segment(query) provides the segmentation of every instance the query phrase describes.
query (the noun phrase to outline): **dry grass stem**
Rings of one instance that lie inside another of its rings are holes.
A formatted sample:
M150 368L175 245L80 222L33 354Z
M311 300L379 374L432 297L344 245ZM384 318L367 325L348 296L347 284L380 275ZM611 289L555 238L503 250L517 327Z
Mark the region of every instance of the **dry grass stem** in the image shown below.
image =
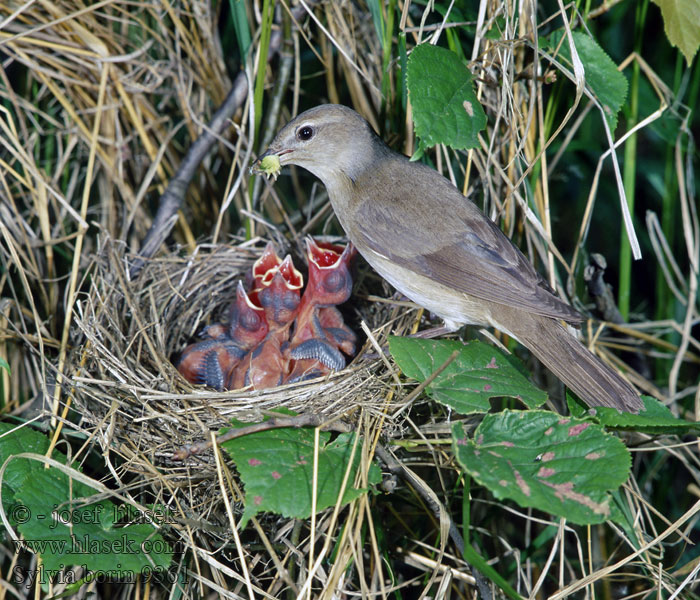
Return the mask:
M45 456L29 452L26 456L91 486L99 497L125 503L146 515L150 504L167 507L174 519L166 526L153 522L179 549L180 598L470 597L492 591L460 554L460 543L488 549L491 566L528 598L615 597L619 580L628 595L682 597L697 592L698 562L675 574L667 561L679 544L693 543L700 501L682 514L651 504L650 481L671 464L693 482L700 478L697 443L660 434L622 432L634 456L634 474L618 497L620 509L630 517L625 527L611 522L587 530L499 501L466 481L450 450L452 425L459 421L471 430L478 423L426 400L427 381L416 387L403 376L386 352L389 335L409 335L431 317L391 292L363 262L358 268L354 299L342 309L361 339L356 356L344 370L318 379L270 389L220 392L186 383L171 361L206 324L223 320L238 284L270 239L302 265L304 235L337 230L325 193L295 171L278 188L252 182L247 170L262 141L309 104L331 101L353 105L395 147L414 152L411 96L403 107L399 43L459 44L460 26L450 15L460 3L415 3L278 1L273 28L281 36L280 55L258 66L263 2L40 0L26 3L11 0L0 7L0 407L9 422L43 426L52 443ZM690 112L678 106L672 91L641 55L632 52L618 67L626 73L638 67L655 104L633 127L610 131L600 102L590 90L570 32L579 22L578 5L480 1L467 27L474 47L464 48L489 120L477 147L465 153L439 146L426 152L440 171L479 203L527 253L542 275L580 310L588 311L580 278L597 235L595 223L610 202L636 253L638 236L648 235L647 262L659 270L659 283L680 308L659 316L643 302L630 322L591 321L582 328L583 342L641 389L662 399L676 415L694 421L700 408L700 386L691 379L700 364L699 305L700 240ZM317 497L322 427L357 431L353 452L361 466L355 479L348 467L336 504L306 521L260 512L244 530L238 528L245 490L217 435L235 419L255 424L282 407L306 415L315 432L313 502ZM673 157L680 228L675 240L667 237L660 211L646 213L646 232L635 228L625 198L616 152L663 121L672 112L680 122ZM194 171L169 238L133 279L129 270L157 213L159 199L239 77L242 102ZM582 182L589 197L577 216L568 214L568 199L554 192L581 133L596 119L604 130L600 148L589 149L592 177ZM570 70L542 45L543 35L562 25L574 65ZM239 59L231 9L240 4L253 41L247 60ZM168 597L162 590L144 582L120 588L123 598ZM42 587L29 591L2 580L0 596L42 597ZM551 108L553 72L573 101ZM85 472L58 463L53 450L70 450ZM5 577L25 558L8 551L3 562ZM260 69L264 78L263 106L256 106L253 89ZM617 2L596 5L586 19L603 19ZM343 491L351 486L372 490L343 505ZM369 474L371 464L382 464L384 482L373 487ZM379 21L394 20L394 36L380 40ZM568 238L557 229L563 216L577 219ZM263 132L252 132L256 111L263 110ZM11 540L19 537L4 511L0 513ZM51 594L72 593L66 585L53 584Z

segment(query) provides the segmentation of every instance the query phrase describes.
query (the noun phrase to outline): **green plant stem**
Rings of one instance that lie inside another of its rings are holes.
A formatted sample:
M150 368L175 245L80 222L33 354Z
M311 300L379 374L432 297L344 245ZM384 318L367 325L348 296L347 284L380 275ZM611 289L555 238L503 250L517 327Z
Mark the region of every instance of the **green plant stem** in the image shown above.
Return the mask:
M391 89L392 71L391 67L392 57L392 45L396 6L396 0L389 0L387 8L387 15L384 28L383 50L382 79L382 93L384 105L391 104Z
M631 249L625 229L621 226L619 266L618 305L623 318L626 322L629 318L631 291ZM628 206L630 213L634 219L634 207L636 164L637 134L633 134L626 143L624 153L623 182ZM639 63L635 60L632 65L632 74L630 86L630 108L628 122L628 130L634 127L638 120L639 96ZM648 4L648 0L645 0L637 5L636 16L635 51L641 54L642 39Z
M504 578L499 575L475 549L471 546L470 537L470 500L471 476L467 473L463 473L464 480L464 484L462 504L462 534L464 541L463 557L483 575L487 577L502 589L506 596L514 600L522 600L522 598L507 582Z
M465 544L464 549L463 556L466 561L475 568L483 575L495 583L503 592L507 597L513 600L524 600L522 596L518 594L516 590L494 569L486 561L472 546Z
M465 547L470 546L470 501L471 477L468 473L464 473L464 485L462 505L462 534L464 541Z
M543 120L543 134L542 139L547 140L553 128L553 125L562 90L561 84L557 84L556 86L552 86L552 90L548 97ZM541 175L542 165L542 161L538 160L533 166L529 179L530 185L533 190L536 189L537 183ZM538 156L542 149L540 142L540 138L538 136L536 152ZM531 206L538 212L533 202L530 202Z
M260 140L260 151L266 148L272 140L277 130L283 99L287 91L294 64L294 56L285 48L291 37L291 20L286 12L282 14L282 21L283 41L281 45L278 74L272 92L269 96L265 118L265 122L258 136ZM253 184L252 205L257 206L263 182L263 176L257 176Z
M677 183L674 166L674 148L672 143L667 143L664 172L664 192L661 199L661 223L663 233L673 249L676 200L677 194ZM672 309L672 298L671 293L662 270L658 268L656 286L656 319L673 318ZM680 52L678 52L676 66L684 60ZM678 91L675 85L673 91Z
M401 111L404 115L407 107L408 94L407 87L407 58L406 37L406 33L400 32L398 38L398 44L399 62L401 74Z
M272 19L274 12L274 0L264 0L262 17L261 30L259 59L254 92L254 109L255 113L254 124L254 148L258 147L261 134L260 127L262 119L263 107L263 96L268 53L271 33ZM254 222L249 218L245 221L246 239L248 240L254 236ZM254 186L249 186L248 192L252 206L255 192Z
M263 96L267 61L271 32L273 13L274 15L274 4L275 0L264 0L261 26L260 53L254 93L255 123L255 140L256 148L259 141L260 131L260 125L262 118L263 106Z

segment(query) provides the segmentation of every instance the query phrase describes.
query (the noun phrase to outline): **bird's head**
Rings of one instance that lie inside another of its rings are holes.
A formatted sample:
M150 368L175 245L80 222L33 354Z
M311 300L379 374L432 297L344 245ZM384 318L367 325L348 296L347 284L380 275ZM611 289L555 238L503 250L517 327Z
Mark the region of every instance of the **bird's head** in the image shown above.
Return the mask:
M264 339L268 332L269 326L266 320L264 309L259 305L255 303L256 298L248 296L241 281L239 280L236 293L236 300L231 304L230 315L229 336L243 348L248 350L254 347Z
M343 303L348 300L351 294L353 282L350 272L350 264L356 253L355 247L351 243L344 247L314 240L311 236L306 240L309 269L309 277L307 287L304 296L309 298L311 303L321 306L330 306Z
M364 118L350 108L340 105L325 104L311 109L299 115L285 126L277 135L266 150L251 167L251 172L262 173L276 177L282 167L291 164L303 167L318 177L330 189L343 177L354 181L359 173L373 163L373 152L377 145L381 148L383 144Z
M263 309L271 331L277 330L291 324L296 317L300 301L300 292L304 284L303 276L294 266L291 258L288 254L279 266L267 272L261 282L262 288L251 293Z

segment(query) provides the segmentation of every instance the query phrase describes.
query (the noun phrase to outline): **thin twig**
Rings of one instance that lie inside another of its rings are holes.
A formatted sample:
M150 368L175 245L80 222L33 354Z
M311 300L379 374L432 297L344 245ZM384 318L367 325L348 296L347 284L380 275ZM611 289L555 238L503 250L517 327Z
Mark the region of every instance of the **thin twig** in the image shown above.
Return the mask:
M343 433L352 431L352 426L338 421L328 422L328 418L324 415L312 414L306 414L293 417L275 417L263 422L257 423L237 429L232 429L216 437L216 444L220 445L225 442L254 433L275 429L284 428L319 427L324 430L336 431ZM185 446L175 452L172 457L173 460L182 460L199 454L212 447L212 440Z

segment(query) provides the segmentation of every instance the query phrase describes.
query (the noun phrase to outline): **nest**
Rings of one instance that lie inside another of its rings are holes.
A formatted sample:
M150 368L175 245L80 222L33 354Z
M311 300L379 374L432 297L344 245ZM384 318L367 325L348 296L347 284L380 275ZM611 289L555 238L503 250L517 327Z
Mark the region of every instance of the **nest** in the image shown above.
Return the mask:
M225 393L187 383L170 362L205 325L224 319L226 308L235 296L236 285L262 253L265 244L260 240L238 244L200 245L193 254L176 253L149 260L135 282L127 280L128 260L122 243L107 239L96 254L88 290L78 303L69 366L72 393L86 428L94 432L104 451L115 451L129 460L124 468L142 473L147 463L187 475L182 464L171 457L182 446L210 439L211 433L227 426L233 418L243 421L261 421L265 414L281 407L300 413L357 419L361 409L383 417L385 432L393 435L402 429L401 423L389 415L400 407L400 394L387 405L389 387L394 385L395 377L368 340L347 368L322 378L260 391L245 389ZM355 316L349 320L358 335L360 319L366 323L379 343L385 342L387 321L397 318L393 305L357 301L349 300ZM204 464L199 473L205 480L214 469L211 453L196 458ZM408 327L409 319L407 314L397 321Z

